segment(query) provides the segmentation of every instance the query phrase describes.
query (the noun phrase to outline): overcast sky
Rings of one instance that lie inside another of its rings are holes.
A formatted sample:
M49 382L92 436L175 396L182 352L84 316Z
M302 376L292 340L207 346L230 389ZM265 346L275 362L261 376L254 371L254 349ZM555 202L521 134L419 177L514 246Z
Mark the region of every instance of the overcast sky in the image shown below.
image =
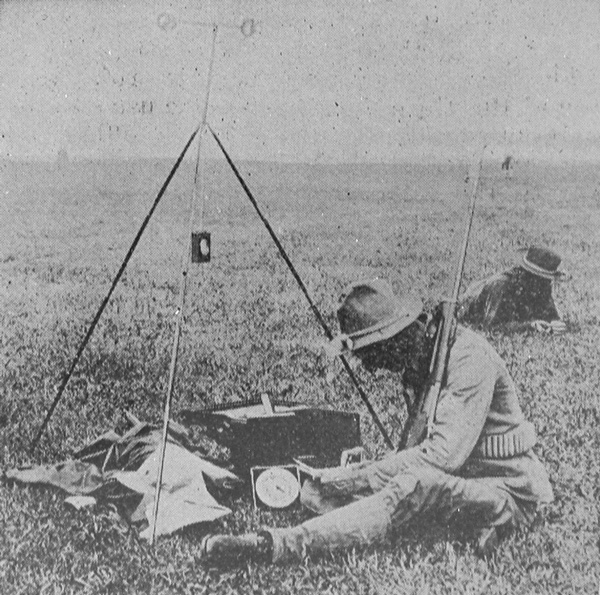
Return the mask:
M103 0L5 0L0 5L0 148L1 156L54 158L61 148L72 157L172 156L178 154L199 118L204 95L211 40L210 22L220 23L209 119L236 158L315 162L350 161L390 161L412 158L469 156L485 141L497 155L510 151L521 157L570 158L600 158L600 3L596 0L466 0L460 2L393 0L172 0ZM246 38L239 29L244 19L255 19L257 26L254 35ZM212 143L205 142L207 155L217 155Z

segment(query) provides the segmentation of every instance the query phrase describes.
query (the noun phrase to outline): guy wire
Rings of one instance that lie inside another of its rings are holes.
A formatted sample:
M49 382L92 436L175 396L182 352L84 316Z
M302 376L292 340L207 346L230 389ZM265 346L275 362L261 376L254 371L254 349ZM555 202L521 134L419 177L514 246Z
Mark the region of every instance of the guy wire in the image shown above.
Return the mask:
M52 415L62 396L80 358L96 327L99 320L114 291L148 224L153 214L161 200L169 184L180 165L189 147L200 129L201 125L198 125L190 137L158 193L153 204L141 225L116 275L113 280L107 295L102 302L91 323L82 341L67 373L64 377L57 393L37 433L30 446L30 451L34 451Z
M217 135L208 123L206 125L219 146L227 161L262 222L273 240L281 256L284 260L297 283L308 302L312 311L322 328L327 339L331 340L334 336L321 313L312 299L306 287L274 231L269 222L262 212L256 200ZM371 416L381 433L387 445L391 450L395 448L381 421L377 415L346 358L342 355L340 359L344 368L358 392L361 399L367 408Z

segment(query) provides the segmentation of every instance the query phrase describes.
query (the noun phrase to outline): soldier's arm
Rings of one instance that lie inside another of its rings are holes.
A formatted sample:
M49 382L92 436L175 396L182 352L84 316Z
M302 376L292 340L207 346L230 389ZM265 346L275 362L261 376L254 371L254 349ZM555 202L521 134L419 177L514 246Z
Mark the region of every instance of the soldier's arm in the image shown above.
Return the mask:
M412 469L433 467L448 473L454 473L466 462L480 438L492 400L495 382L494 368L488 355L479 349L470 352L468 347L464 353L451 355L447 385L440 395L435 422L431 435L418 445L399 452L391 452L382 460L370 462L354 469L328 469L320 476L324 487L330 486L333 494L355 493L369 488L375 490L381 489L392 477Z
M544 309L543 315L544 316L540 317L549 322L560 321L562 317L552 297L550 297Z
M472 452L480 437L491 405L496 377L491 361L485 352L477 351L470 353L466 351L451 359L448 372L448 383L441 393L432 430L431 435L415 448L415 453L406 452L408 458L413 458L415 462L428 464L449 473L457 471L466 461Z
M505 298L506 280L503 272L481 281L476 282L469 287L462 298L462 303L459 309L458 318L477 327L488 328L499 322L497 319L497 315L502 304Z

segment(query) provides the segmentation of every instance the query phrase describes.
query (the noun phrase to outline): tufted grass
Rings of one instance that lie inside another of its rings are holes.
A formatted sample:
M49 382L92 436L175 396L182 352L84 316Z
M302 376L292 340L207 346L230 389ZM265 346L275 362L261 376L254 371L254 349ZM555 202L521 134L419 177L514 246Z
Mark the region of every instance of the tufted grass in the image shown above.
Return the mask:
M471 540L457 529L433 524L409 527L392 542L291 567L252 567L229 573L207 572L198 564L198 544L207 527L189 528L150 547L107 506L91 511L67 511L61 493L51 489L0 484L0 593L597 593L600 582L598 539L599 443L600 235L599 183L593 167L520 164L507 176L496 163L485 166L464 283L512 264L531 242L543 242L561 253L569 278L556 288L557 300L571 331L562 337L493 334L488 338L506 360L520 390L526 415L534 421L541 439L537 451L548 466L556 497L531 530L510 536L487 562L474 557ZM30 462L56 462L93 437L121 423L123 408L146 420L158 421L165 392L191 175L189 164L177 175L105 313L36 454L30 457L28 446L83 335L169 167L168 162L80 163L58 168L51 164L2 164L0 215L0 465L4 469ZM322 336L292 278L231 175L220 162L207 167L205 227L213 233L213 263L191 272L174 410L236 400L267 392L317 405L360 411L363 439L372 457L384 453L383 442L338 365L325 359L316 346ZM378 275L390 279L397 290L412 288L430 302L444 294L454 267L454 253L462 231L466 200L462 193L466 166L309 166L248 163L241 168L313 296L333 327L336 298L348 281ZM405 415L397 387L389 376L377 382L358 372L392 439L397 439ZM247 495L230 502L235 513L213 527L227 531L253 530L265 524L293 524L305 513L254 511Z

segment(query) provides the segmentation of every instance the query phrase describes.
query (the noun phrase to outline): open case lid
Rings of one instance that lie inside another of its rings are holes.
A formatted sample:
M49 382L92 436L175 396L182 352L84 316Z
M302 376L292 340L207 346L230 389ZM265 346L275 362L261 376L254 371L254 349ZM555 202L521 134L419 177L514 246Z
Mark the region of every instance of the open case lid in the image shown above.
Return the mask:
M297 411L309 409L307 405L299 402L271 400L266 394L260 397L231 403L219 404L209 408L201 409L184 409L178 415L185 425L203 425L219 419L242 423L250 419L263 418L278 416L292 416Z

